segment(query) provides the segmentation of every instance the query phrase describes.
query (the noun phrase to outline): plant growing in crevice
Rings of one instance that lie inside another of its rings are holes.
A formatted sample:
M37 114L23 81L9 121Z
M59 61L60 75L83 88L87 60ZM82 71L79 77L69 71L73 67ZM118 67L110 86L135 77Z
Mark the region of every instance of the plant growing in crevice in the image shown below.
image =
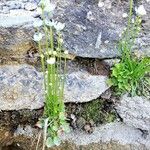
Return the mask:
M44 77L44 94L45 100L44 115L43 117L38 124L39 127L40 125L43 129L43 145L42 150L44 150L45 146L50 147L57 145L58 146L61 142L60 138L59 137L61 133L65 132L69 132L69 126L66 121L65 107L64 102L64 89L66 70L66 60L68 53L68 51L62 49L63 40L62 38L61 31L65 26L65 24L49 19L49 16L52 16L52 14L56 6L53 4L48 0L42 0L39 4L39 8L41 11L42 20L39 21L34 23L35 28L36 32L34 36L34 40L38 43L38 47L40 55L43 75Z
M132 52L135 42L135 41L141 29L141 17L142 15L146 15L146 12L143 5L141 5L137 8L136 9L137 16L134 20L132 11L133 9L133 0L130 0L130 11L128 20L128 24L126 30L123 32L121 40L119 42L118 48L121 53L121 59L120 63L116 64L115 65L112 69L111 79L109 80L109 84L115 87L117 91L118 94L121 94L127 92L131 94L133 96L137 94L138 88L143 80L147 81L146 76L150 71L150 59L144 56L140 55L140 53L138 50L137 53L133 54L133 50ZM145 82L149 85L147 86L150 86L148 82Z

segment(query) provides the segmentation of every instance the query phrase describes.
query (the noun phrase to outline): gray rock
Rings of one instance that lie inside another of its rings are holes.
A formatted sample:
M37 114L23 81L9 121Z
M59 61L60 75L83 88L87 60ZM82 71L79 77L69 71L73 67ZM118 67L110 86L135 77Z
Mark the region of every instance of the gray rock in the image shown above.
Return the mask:
M117 43L120 37L119 36L123 30L126 25L127 18L123 18L122 15L124 12L128 13L129 3L125 1L116 2L116 0L106 0L102 2L104 2L104 6L100 8L97 1L93 1L85 0L78 3L75 1L68 0L64 0L59 3L59 8L58 6L59 11L54 16L59 20L66 23L66 26L64 34L65 38L65 46L73 53L78 56L84 57L105 58L110 58L118 56L120 52L116 48ZM146 54L150 55L149 46L149 42L150 38L149 31L150 26L149 21L150 13L148 13L150 9L149 6L145 5L147 12L147 16L145 19L144 32L140 36L137 41L138 48ZM83 25L86 30L79 30ZM143 0L143 4L145 1Z
M2 7L2 12L5 14L9 13L9 7L5 6Z
M103 60L103 61L110 66L110 68L114 66L116 64L120 62L120 59L107 59Z
M150 138L144 139L142 136L141 132L138 130L121 123L112 123L100 126L101 127L96 127L93 133L92 134L88 134L84 132L78 131L73 131L70 133L62 136L63 144L62 144L58 147L57 147L52 150L63 150L67 147L68 150L82 150L88 150L86 149L95 150L149 150L150 148ZM21 137L25 140L20 140L20 137L18 143L22 145L19 146L26 146L25 150L29 150L29 145L31 145L31 144L24 142L19 142L22 141L29 141L24 139L28 138L32 139L32 136L34 140L29 140L30 141L35 141L35 135L38 135L38 131L28 126L26 127L19 127L15 132L13 139L17 142L17 137L21 135ZM34 143L32 143L32 146L34 146Z
M63 33L65 42L64 41L65 46L69 51L71 53L77 56L95 58L111 58L116 57L120 55L116 47L116 43L117 43L120 37L119 36L123 30L126 25L127 19L122 17L122 14L128 12L129 4L125 1L121 1L116 4L116 0L111 1L107 0L104 1L104 7L98 7L98 1L91 1L87 0L79 1L66 0L62 0L57 2L58 6L54 14L54 19L66 23L66 27ZM28 47L23 49L24 51L31 48L31 44L33 41L31 37L33 36L33 28L30 26L35 19L38 15L35 9L32 14L31 11L24 11L24 15L20 15L19 9L17 10L19 15L12 16L12 12L7 15L7 16L0 14L0 19L4 21L0 21L0 33L3 33L0 39L0 52L5 51L11 52L17 51L18 53L22 53L22 50L16 49L17 45L25 45ZM139 37L136 41L137 44L135 48L146 54L150 56L149 46L150 40L150 31L149 33L150 25L149 21L150 19L150 5L144 4L149 2L140 1L138 5L143 2L147 12L147 15L143 17L143 22L142 26L143 28L142 32ZM17 30L17 34L11 36L8 33L12 32ZM6 38L8 43L4 43L1 40ZM19 40L16 42L17 38ZM30 10L34 8L32 7Z
M1 106L0 110L10 110L29 109L37 109L43 107L42 81L42 76L39 72L38 74L34 68L35 67L29 66L24 65L22 66L5 66L0 68L0 81L1 79L0 88L0 102Z
M81 118L78 118L76 122L77 126L79 129L83 129L84 125L85 127L86 121L83 117L79 117Z
M35 10L37 8L37 4L35 3L29 3L29 2L25 4L25 9L31 11Z
M0 81L1 79L0 86L0 110L9 110L30 109L37 109L43 107L44 103L44 99L43 95L42 84L43 82L42 73L36 71L34 67L27 65L5 65L0 68ZM93 76L86 72L78 71L74 71L76 72L69 72L67 76L67 79L65 89L65 102L86 102L95 99L100 96L103 92L109 88L106 84L107 77L105 76L97 75Z
M150 101L148 99L141 97L136 96L131 98L126 95L125 95L121 98L120 102L116 108L117 111L120 116L123 120L123 122L130 126L143 130L145 130L150 131Z
M7 6L9 6L10 9L18 9L22 7L22 3L17 1L8 1L4 4Z
M109 87L106 83L106 82L108 78L105 76L95 75L93 76L88 73L89 72L85 72L77 71L79 72L74 72L70 74L67 76L65 96L65 101L67 102L71 101L72 102L87 102L94 99L98 98L102 93L106 91Z
M109 88L108 90L101 94L101 98L109 100L111 98L112 92Z
M30 25L34 22L32 21L37 21L40 19L35 19L32 17L34 14L34 13L20 9L21 10L10 10L11 14L7 15L0 14L0 20L4 20L0 22L0 54L7 55L9 55L8 54L12 56L14 54L15 56L20 55L24 55L26 54L28 50L33 48L33 46L32 42L34 29L30 27L32 26Z

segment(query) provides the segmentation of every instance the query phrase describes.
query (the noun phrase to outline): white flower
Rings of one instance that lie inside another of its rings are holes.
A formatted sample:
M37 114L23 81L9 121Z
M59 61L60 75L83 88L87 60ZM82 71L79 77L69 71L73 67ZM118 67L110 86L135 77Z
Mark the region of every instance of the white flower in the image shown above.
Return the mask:
M53 51L53 55L57 55L57 52L55 51Z
M135 8L135 10L137 14L143 16L141 15L146 15L146 11L143 5L141 5L137 8Z
M48 53L50 56L52 54L52 50L51 49Z
M56 60L55 57L52 57L48 59L47 62L49 64L53 65L54 64Z
M41 0L39 4L42 8L43 6L44 11L47 12L53 12L56 7L56 5L55 4L50 2L50 0Z
M127 18L128 16L128 14L127 13L123 13L122 16L123 18Z
M37 11L37 14L41 15L42 14L42 10L39 6L36 11Z
M46 25L51 27L54 26L55 26L56 22L53 21L55 20L50 21L46 19L45 22Z
M68 55L68 53L69 53L67 49L66 51L65 49L64 54Z
M59 40L60 43L63 43L63 39L61 37Z
M135 19L133 17L131 21L133 24L135 21Z
M43 36L43 34L41 33L35 33L34 36L34 41L38 41L37 42L41 40Z
M54 26L57 31L60 31L64 29L65 25L65 23L58 22L57 24L56 22Z
M40 19L39 21L35 21L33 24L34 27L37 28L43 25L43 23Z
M99 8L100 6L100 8L104 6L104 2L99 1L98 6Z
M42 54L39 56L42 58L44 58L44 55Z

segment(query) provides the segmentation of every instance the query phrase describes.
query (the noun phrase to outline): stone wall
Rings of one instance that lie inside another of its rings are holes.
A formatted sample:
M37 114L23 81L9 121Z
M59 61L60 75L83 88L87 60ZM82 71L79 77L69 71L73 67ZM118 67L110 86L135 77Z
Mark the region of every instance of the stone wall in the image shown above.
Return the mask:
M127 18L122 15L129 12L129 0L106 0L102 1L94 0L57 0L57 8L54 14L54 19L63 22L65 22L66 26L63 32L64 42L64 46L75 59L73 60L68 60L68 70L65 91L65 102L79 103L88 102L98 98L103 94L108 95L104 93L110 88L106 83L112 65L120 55L116 47L118 41L123 30L127 23ZM41 19L37 7L38 0L2 0L0 3L0 110L3 112L24 110L25 115L29 110L31 119L32 111L42 111L44 105L42 82L43 78L40 69L40 64L38 51L33 39L34 30L33 27L33 22ZM83 149L97 150L101 149L114 150L146 150L150 149L150 143L148 134L150 130L149 125L150 123L149 118L150 104L148 100L140 98L131 99L127 97L123 97L120 103L115 106L118 114L123 119L123 123L117 122L96 127L95 131L90 135L83 132L73 131L68 135L64 135L63 140L68 142L56 149L63 150L63 149L72 150ZM3 131L0 137L0 146L11 145L14 143L26 150L32 148L27 146L29 146L32 138L36 139L34 135L38 133L37 129L27 126L26 128L22 128L22 126L31 125L31 123L25 123L23 120L20 126L16 125L12 131L3 122L0 129ZM146 7L147 15L142 18L142 31L136 42L136 47L147 56L150 56L150 1L146 0L138 1L134 0L134 10L137 5L142 4ZM34 118L34 124L42 113L41 112ZM10 123L13 119L13 115L9 115ZM27 140L20 141L25 138Z

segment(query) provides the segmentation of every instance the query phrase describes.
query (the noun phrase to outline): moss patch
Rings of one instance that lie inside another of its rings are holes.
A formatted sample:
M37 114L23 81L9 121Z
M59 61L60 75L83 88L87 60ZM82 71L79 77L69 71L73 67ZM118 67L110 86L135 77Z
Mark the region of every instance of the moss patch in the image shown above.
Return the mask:
M75 128L83 128L84 126L85 125L90 123L91 124L95 126L106 123L112 122L117 118L116 113L113 107L113 103L110 101L101 99L97 99L87 103L73 104L74 103L67 104L66 110L67 108L68 117L71 121L71 125ZM81 125L78 125L79 124Z

